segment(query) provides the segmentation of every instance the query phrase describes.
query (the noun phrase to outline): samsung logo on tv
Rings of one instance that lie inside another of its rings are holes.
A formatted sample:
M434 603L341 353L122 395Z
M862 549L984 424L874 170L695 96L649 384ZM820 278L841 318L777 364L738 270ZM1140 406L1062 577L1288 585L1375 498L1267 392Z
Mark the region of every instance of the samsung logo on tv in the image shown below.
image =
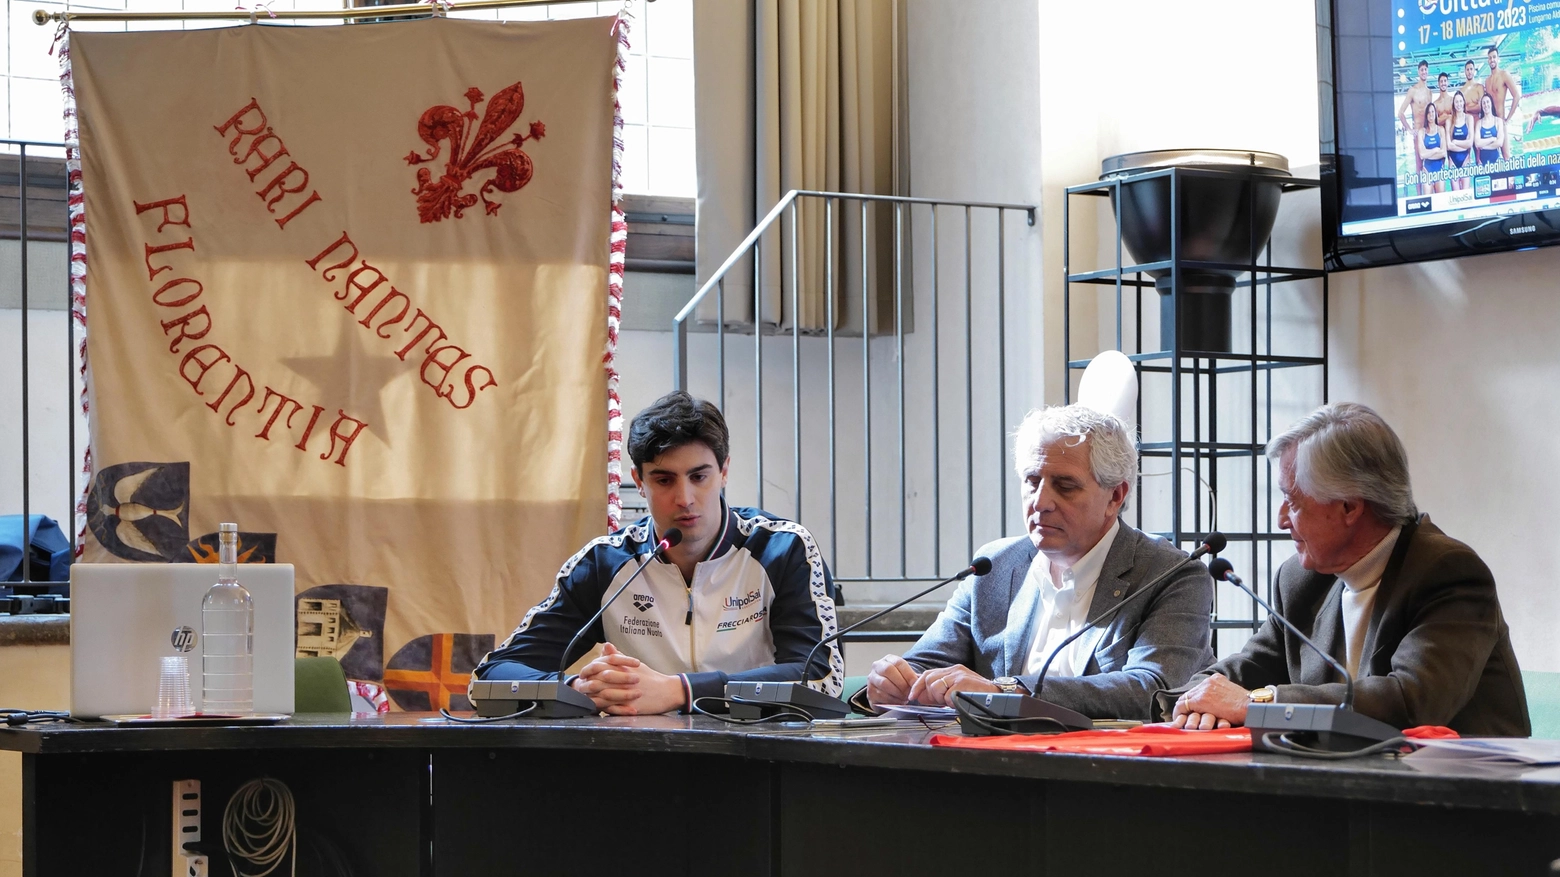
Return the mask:
M1508 235L1514 235L1536 232L1536 225L1527 225L1525 226L1511 227L1508 231Z

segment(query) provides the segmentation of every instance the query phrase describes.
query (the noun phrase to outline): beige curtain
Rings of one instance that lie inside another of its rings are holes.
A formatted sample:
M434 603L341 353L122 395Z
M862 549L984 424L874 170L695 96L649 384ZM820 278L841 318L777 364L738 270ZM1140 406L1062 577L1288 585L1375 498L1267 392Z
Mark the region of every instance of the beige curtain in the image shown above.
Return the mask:
M789 189L895 194L903 160L895 133L903 127L899 110L901 0L694 0L695 68L698 184L697 257L699 283L703 284ZM881 328L892 323L894 220L891 206L872 205L863 220L860 202L836 203L832 226L834 308L829 313L825 262L830 249L823 201L809 198L797 209L795 252L789 213L765 237L759 252L760 292L755 303L753 262L746 258L726 276L724 319L729 323L749 323L756 316L765 323L790 329L794 316L803 330ZM715 321L717 306L712 293L697 312L701 321ZM863 306L862 233L867 236L867 303Z

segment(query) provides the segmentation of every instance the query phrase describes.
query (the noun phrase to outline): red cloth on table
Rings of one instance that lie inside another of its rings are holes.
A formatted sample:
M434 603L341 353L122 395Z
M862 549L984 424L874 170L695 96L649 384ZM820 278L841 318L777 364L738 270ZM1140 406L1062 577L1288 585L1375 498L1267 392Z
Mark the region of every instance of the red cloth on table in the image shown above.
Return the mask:
M1126 730L1095 730L1046 735L1025 735L970 737L937 734L931 738L932 745L944 747L1018 751L1059 752L1083 754L1171 757L1178 756L1246 752L1254 749L1251 731L1243 727L1208 731L1178 729L1168 724L1149 724ZM1402 732L1409 739L1446 739L1460 736L1454 730L1441 726L1418 726Z
M1167 724L1152 724L1124 730L1095 730L1046 735L1025 735L974 737L933 735L931 745L959 748L1138 756L1175 756L1247 752L1254 748L1251 733L1245 728L1199 731L1179 729Z

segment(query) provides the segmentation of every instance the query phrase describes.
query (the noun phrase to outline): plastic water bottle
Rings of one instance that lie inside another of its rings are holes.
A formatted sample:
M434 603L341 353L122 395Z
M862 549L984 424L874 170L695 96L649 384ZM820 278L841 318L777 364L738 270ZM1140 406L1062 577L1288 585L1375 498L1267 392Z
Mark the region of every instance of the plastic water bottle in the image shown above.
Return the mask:
M253 714L253 602L250 594L237 580L237 553L238 529L235 523L221 523L219 527L219 549L218 582L207 591L202 604L202 642L203 714L248 715Z

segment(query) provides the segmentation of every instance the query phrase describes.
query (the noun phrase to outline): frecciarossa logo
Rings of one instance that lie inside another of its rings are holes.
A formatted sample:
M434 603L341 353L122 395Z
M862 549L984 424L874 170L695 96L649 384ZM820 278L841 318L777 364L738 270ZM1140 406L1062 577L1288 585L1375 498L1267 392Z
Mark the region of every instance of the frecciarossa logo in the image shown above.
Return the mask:
M741 597L728 597L724 602L724 609L729 610L740 610L760 600L762 596L758 590L753 590Z
M744 625L763 620L767 615L767 608L762 607L747 615L739 618L723 620L716 625L716 633L730 632L739 628Z

